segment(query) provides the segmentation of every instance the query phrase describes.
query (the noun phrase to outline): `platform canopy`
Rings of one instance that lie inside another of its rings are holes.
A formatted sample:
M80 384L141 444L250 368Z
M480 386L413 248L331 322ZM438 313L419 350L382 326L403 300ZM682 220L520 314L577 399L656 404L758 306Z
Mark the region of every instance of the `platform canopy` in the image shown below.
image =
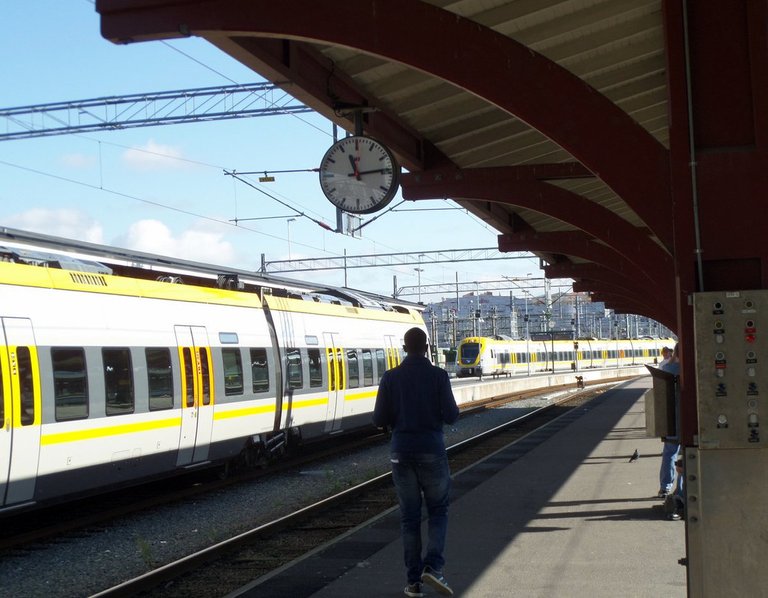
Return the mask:
M104 36L117 44L198 35L349 131L354 131L355 111L362 109L362 131L391 147L408 173L401 178L403 196L410 200L450 198L497 230L501 251L532 251L545 259L547 276L574 278L578 288L618 311L645 314L675 328L675 234L671 215L670 132L670 80L684 87L682 2L644 0L97 0Z

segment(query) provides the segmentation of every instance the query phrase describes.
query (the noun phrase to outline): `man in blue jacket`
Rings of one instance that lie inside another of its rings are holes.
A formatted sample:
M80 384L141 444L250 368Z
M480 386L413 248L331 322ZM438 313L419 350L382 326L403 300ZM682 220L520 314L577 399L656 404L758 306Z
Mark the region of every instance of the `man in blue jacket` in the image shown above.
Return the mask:
M404 592L409 597L423 597L422 583L427 583L445 596L454 594L443 576L444 556L450 484L450 474L442 429L444 424L451 424L457 420L459 413L452 391L448 374L443 370L432 365L426 357L428 347L426 333L421 328L412 328L404 335L404 348L407 354L400 366L384 373L379 386L373 417L374 426L392 429L391 450L392 475L400 506L405 565L407 569L407 583ZM422 494L427 507L428 519L428 541L426 553L422 559L421 518Z

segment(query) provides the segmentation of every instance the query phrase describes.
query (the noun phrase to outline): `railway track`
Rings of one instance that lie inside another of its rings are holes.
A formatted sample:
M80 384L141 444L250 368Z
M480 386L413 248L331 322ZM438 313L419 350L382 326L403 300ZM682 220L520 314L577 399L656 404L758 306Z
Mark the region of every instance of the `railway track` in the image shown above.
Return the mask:
M243 470L227 475L222 474L222 467L195 472L132 487L26 513L21 513L4 518L0 539L0 551L13 550L27 545L54 540L60 536L83 529L104 526L121 517L178 502L193 500L199 496L222 490L238 484L249 483L262 478L316 463L342 452L347 452L384 442L384 436L378 432L350 436L341 447L338 442L326 441L301 449L290 457L275 462L267 468ZM483 410L516 401L542 395L542 388L495 396L465 405L461 408L462 418ZM557 392L575 388L575 383L547 387L546 392Z
M194 595L224 596L258 579L267 579L275 570L344 534L396 506L396 497L387 473L282 517L96 594L97 597L140 596L171 598ZM605 391L608 384L598 388L592 387L572 393L546 406L448 448L452 472L456 475L513 443L542 434L542 430L557 429L552 423L577 410Z

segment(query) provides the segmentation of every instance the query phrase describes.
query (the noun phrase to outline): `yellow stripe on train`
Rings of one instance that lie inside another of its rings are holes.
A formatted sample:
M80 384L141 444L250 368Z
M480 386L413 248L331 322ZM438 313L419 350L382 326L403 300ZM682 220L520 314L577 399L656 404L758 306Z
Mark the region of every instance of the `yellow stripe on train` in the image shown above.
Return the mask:
M145 422L102 427L85 430L47 434L42 434L41 441L41 445L51 445L91 439L115 436L166 428L180 427L181 423L181 417L174 417L160 420Z
M375 398L377 393L377 390L371 390L367 391L355 393L351 393L347 392L345 395L345 400L350 401Z

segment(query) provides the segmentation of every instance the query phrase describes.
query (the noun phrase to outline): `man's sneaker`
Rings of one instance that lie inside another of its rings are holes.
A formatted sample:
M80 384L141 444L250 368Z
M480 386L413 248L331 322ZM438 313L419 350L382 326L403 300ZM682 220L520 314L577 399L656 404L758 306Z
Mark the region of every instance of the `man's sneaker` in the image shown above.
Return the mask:
M663 489L660 489L658 493L657 492L657 497L660 499L665 499L670 493Z
M441 572L436 571L427 565L424 570L421 576L422 582L431 586L439 593L446 596L453 596L453 591L448 584Z
M405 587L404 592L405 595L414 598L423 598L424 594L422 590L422 585L419 581L414 583L410 583Z

